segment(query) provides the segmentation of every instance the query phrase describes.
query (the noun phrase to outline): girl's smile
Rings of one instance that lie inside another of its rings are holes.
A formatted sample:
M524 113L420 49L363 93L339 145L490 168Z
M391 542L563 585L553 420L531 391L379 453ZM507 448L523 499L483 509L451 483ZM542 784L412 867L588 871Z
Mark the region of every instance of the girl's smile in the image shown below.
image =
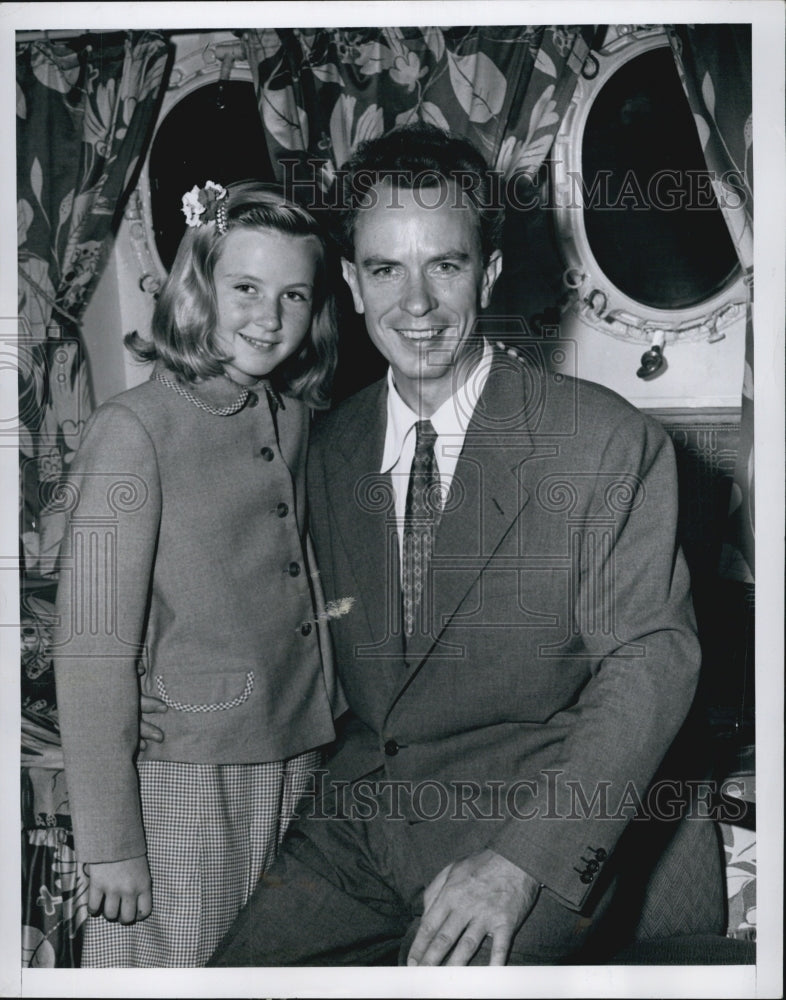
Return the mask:
M262 340L253 338L242 333L238 333L238 336L244 341L256 349L263 351L267 350L275 346L278 342L274 340Z

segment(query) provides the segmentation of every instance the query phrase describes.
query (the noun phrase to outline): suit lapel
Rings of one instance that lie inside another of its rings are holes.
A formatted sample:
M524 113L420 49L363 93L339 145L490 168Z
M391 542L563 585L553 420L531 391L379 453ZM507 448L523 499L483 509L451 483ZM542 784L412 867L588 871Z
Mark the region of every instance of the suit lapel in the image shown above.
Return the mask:
M368 640L358 651L358 656L401 657L401 639L398 624L400 617L400 600L394 502L390 477L380 473L386 426L386 384L384 380L374 387L349 416L336 439L335 455L331 458L330 495L329 500L332 510L332 522L336 527L357 588L353 595L362 607L366 620Z
M444 630L483 570L516 524L529 498L526 482L526 460L536 450L526 413L525 383L521 372L509 364L500 364L500 356L496 353L495 361L470 423L456 470L449 499L437 530L432 565L432 634L413 637L407 644L407 658L412 669L405 685L410 683L429 655L452 656L459 650L443 638Z
M377 671L384 664L388 696L378 689L388 712L423 668L429 655L458 655L460 647L453 647L443 633L478 577L517 524L532 491L527 485L528 459L544 452L544 446L536 446L527 414L529 381L517 361L514 366L497 353L486 385L470 422L446 506L436 534L432 565L436 586L432 588L431 633L408 639L406 653L409 670L401 672L403 649L394 503L390 477L380 474L386 427L386 382L381 380L348 414L333 441L336 448L330 457L330 502L332 517L357 589L353 591L364 612L368 641L356 644L355 660L372 657Z

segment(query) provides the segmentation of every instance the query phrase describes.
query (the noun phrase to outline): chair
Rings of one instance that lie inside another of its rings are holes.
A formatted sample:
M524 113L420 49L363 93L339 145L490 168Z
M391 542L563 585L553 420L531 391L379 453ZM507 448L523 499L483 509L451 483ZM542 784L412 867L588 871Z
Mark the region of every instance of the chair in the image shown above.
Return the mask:
M755 942L726 937L727 913L723 846L718 825L713 820L688 817L669 823L649 823L645 830L631 829L618 847L622 871L613 908L605 921L602 941L595 940L582 956L590 964L651 964L656 965L755 964Z

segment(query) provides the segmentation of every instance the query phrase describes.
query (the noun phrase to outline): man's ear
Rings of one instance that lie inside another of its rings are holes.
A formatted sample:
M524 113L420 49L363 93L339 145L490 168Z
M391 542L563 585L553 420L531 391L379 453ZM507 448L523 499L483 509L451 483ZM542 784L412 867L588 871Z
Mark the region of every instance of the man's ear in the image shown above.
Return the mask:
M492 291L502 269L502 251L496 250L491 255L488 262L485 266L484 271L481 290L481 307L486 308L490 302Z
M364 307L362 298L360 293L355 262L348 261L345 257L341 259L342 274L351 291L354 303L355 311L360 314L364 313Z

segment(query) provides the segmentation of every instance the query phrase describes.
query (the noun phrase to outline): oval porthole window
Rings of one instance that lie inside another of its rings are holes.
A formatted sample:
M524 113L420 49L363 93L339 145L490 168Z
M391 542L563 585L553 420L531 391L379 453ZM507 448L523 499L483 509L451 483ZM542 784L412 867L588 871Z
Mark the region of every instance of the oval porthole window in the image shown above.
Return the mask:
M252 178L268 181L274 180L253 86L250 82L229 80L207 84L189 93L171 109L159 126L151 148L148 171L153 232L157 251L165 269L170 268L185 227L181 206L183 194L196 184L201 186L209 179L225 185L233 181Z
M680 309L701 303L725 287L740 269L726 223L714 195L692 115L678 78L670 48L660 48L638 55L617 69L597 94L588 113L582 141L582 172L585 191L591 193L584 203L584 223L591 252L610 281L630 298L655 309Z
M656 334L667 342L721 338L744 318L749 296L727 222L715 195L722 189L731 209L744 204L745 196L734 177L716 178L708 169L692 113L678 74L666 32L661 26L643 26L615 32L592 57L595 72L581 76L554 142L551 164L556 241L563 260L564 309L574 311L585 323L612 337L649 344Z

